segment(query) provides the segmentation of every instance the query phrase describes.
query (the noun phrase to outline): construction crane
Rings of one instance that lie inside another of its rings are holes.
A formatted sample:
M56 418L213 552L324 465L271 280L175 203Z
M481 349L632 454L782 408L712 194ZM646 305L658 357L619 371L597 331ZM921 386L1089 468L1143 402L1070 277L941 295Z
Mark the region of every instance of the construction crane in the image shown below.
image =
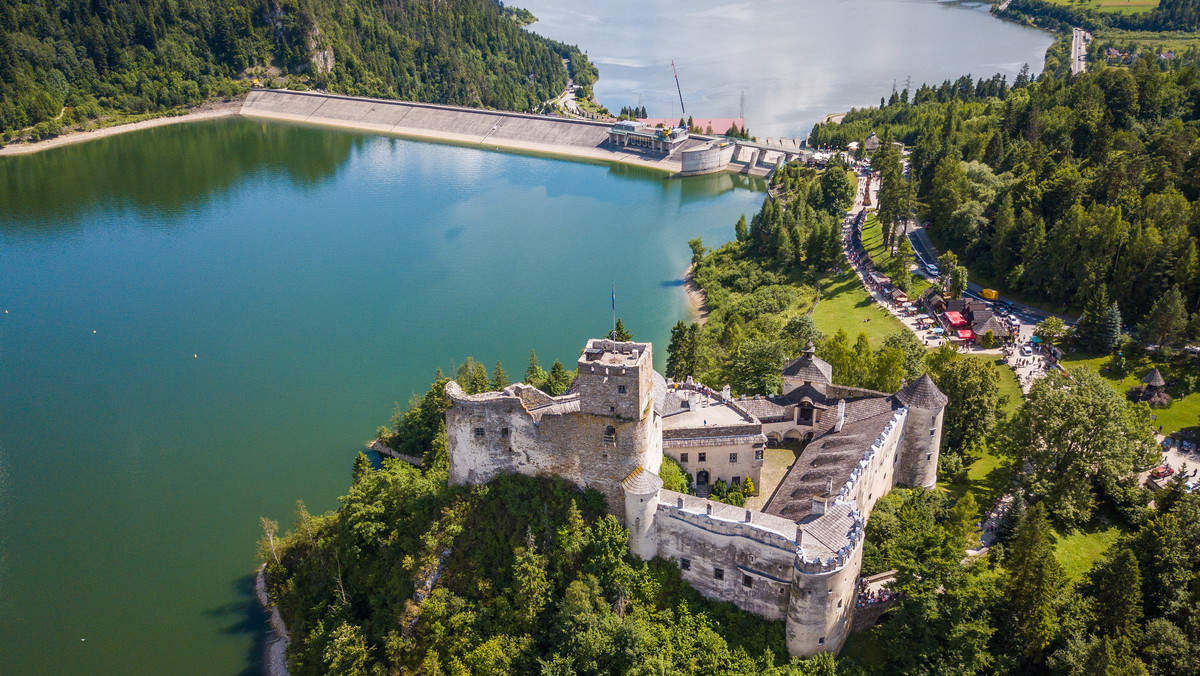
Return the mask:
M684 104L683 99L676 68L673 59L671 62L674 76L676 81L683 117L687 117L686 110Z

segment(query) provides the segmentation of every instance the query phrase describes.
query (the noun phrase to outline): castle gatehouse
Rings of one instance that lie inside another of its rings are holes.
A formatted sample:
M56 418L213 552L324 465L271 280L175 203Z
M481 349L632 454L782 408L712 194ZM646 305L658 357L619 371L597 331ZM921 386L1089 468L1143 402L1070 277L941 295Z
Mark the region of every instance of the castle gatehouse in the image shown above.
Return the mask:
M893 394L835 385L830 365L817 357L811 343L783 371L783 394L736 398L690 381L674 384L653 370L652 344L592 339L577 362L577 376L567 393L554 398L526 384L512 384L503 391L468 395L452 380L445 388L451 403L446 415L451 483L482 485L503 472L562 477L605 494L610 511L628 527L631 552L646 560L659 556L675 561L685 579L706 597L732 603L750 613L785 622L789 653L802 656L840 649L848 635L855 606L866 520L876 501L895 485L931 488L936 484L936 472L946 398L927 375ZM665 452L695 476L698 493L713 481L739 482L747 476L758 486L767 438L802 440L804 449L761 510L748 509L665 490L658 474Z

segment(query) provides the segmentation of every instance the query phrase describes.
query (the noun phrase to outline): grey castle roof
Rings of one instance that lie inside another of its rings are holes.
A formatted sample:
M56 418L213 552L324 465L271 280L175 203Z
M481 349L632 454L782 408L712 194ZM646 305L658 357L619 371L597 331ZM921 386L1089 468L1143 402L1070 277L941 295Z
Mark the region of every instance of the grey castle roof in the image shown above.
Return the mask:
M1147 374L1141 381L1152 387L1162 387L1166 385L1166 382L1158 368L1155 368Z
M622 486L626 492L632 495L651 495L657 492L662 488L663 484L661 477L645 469L643 466L639 465L622 481Z
M942 409L949 401L945 394L940 391L927 373L913 383L906 386L896 393L895 398L906 406L930 410Z
M783 370L783 377L797 377L809 382L832 383L832 368L830 364L817 357L805 354L788 363Z

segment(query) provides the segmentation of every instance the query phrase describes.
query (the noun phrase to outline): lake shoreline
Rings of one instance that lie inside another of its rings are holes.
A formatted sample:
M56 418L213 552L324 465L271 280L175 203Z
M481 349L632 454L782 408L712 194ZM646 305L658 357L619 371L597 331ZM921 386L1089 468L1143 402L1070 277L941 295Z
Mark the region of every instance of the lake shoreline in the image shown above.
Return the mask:
M696 283L693 274L695 263L689 265L684 274L684 290L689 302L690 310L695 322L701 326L705 324L710 313L706 291Z
M256 597L262 608L270 614L269 626L264 653L264 673L268 676L290 676L286 658L286 651L290 643L290 634L277 608L271 604L266 591L266 563L259 567L255 577L255 591Z
M162 116L134 122L87 130L70 131L51 138L33 142L18 142L0 147L0 156L27 155L58 147L95 140L129 132L164 126L239 115L244 97L228 101L208 101L182 114L174 114L166 113Z

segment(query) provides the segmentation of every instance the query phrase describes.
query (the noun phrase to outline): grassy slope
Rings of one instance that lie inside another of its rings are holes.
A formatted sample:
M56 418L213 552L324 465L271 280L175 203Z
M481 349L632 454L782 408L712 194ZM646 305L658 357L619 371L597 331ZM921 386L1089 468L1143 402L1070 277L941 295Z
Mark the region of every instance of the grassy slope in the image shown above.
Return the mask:
M1157 364L1147 359L1131 361L1129 371L1123 375L1104 370L1110 362L1110 358L1075 353L1066 355L1065 362L1069 365L1082 366L1098 371L1119 392L1124 394L1129 388L1140 384L1140 378L1146 375ZM1169 392L1176 397L1167 409L1153 411L1157 425L1162 425L1162 433L1168 434L1187 428L1196 428L1200 421L1200 393L1193 393L1179 399L1178 392L1168 388Z
M1114 12L1128 14L1133 14L1146 12L1156 8L1159 4L1158 0L1086 0L1082 6L1092 9L1107 12ZM1053 4L1072 7L1080 7L1080 3L1073 0L1046 0Z
M1094 522L1079 530L1064 535L1060 534L1054 548L1056 558L1063 567L1069 579L1073 582L1078 582L1107 549L1115 542L1121 533L1120 527L1110 524L1099 524Z
M819 329L828 336L834 335L839 328L844 329L853 343L860 332L866 332L873 346L878 346L888 336L898 331L908 330L902 323L871 298L856 275L846 271L843 275L826 277L820 283L820 301L812 315Z
M893 256L885 247L881 225L872 212L868 217L863 227L862 236L863 245L876 268L883 269L890 267ZM931 285L924 276L916 275L912 284L910 297L916 297Z

